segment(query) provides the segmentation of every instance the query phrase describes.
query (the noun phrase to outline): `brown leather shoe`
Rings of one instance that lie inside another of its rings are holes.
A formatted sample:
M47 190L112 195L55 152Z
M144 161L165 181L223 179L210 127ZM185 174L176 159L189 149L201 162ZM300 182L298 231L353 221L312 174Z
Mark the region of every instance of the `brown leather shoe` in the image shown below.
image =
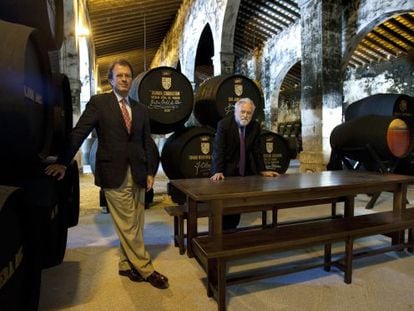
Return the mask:
M169 287L168 278L161 274L156 271L155 271L145 280L148 282L153 286L159 289L165 289Z
M128 270L120 270L118 275L128 277L131 281L136 282L143 282L144 280L144 279L139 273L136 269L132 269Z

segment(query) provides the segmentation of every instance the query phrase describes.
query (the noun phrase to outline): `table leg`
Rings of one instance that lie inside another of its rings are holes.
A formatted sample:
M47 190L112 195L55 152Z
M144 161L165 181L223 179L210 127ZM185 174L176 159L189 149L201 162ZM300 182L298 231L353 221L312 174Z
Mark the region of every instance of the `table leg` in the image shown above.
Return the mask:
M215 200L210 202L210 206L211 212L209 222L209 235L212 236L220 236L222 235L223 215L223 208L222 201L220 200Z
M189 197L187 200L188 209L187 226L187 256L191 258L195 256L194 255L192 248L192 239L197 236L197 202L193 200Z
M394 215L401 215L402 210L406 208L406 204L407 186L406 184L399 184L396 191L394 192L393 199L393 209ZM404 231L399 231L392 235L392 245L400 244L404 242Z
M344 208L344 216L347 217L353 217L354 215L354 206L355 196L347 196L345 197Z

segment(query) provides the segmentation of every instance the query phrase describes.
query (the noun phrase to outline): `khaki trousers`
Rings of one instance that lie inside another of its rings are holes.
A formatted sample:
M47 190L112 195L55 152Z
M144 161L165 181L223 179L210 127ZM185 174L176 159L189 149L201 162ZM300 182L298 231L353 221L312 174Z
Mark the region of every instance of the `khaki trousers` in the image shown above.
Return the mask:
M146 278L152 274L154 270L149 253L145 249L143 236L145 203L145 189L140 187L133 182L130 169L129 167L124 181L120 188L114 189L104 189L105 195L110 213L112 217L116 231L120 241L120 251L119 270L126 270L134 268L140 273L142 277Z

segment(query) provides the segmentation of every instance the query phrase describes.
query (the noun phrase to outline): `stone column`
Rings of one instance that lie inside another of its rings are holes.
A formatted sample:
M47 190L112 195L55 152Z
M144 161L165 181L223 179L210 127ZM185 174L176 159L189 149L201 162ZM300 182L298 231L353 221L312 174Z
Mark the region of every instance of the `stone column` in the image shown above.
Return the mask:
M228 53L222 52L220 53L221 67L221 73L224 74L233 74L234 72L234 62L235 58L234 53Z
M77 0L64 1L64 40L60 52L60 60L61 72L67 75L70 85L72 98L73 118L74 126L80 117L80 104L81 82L79 78L79 58L76 34L76 29L75 29L78 6ZM82 167L82 157L79 151L75 158L77 161L80 168Z
M342 11L340 1L334 0L298 0L301 11L301 37L302 53L301 108L303 151L300 155L300 172L325 170L330 154L330 145L329 140L332 129L341 122L342 111L343 75L341 69L341 46L342 42L341 31L342 25L341 21Z

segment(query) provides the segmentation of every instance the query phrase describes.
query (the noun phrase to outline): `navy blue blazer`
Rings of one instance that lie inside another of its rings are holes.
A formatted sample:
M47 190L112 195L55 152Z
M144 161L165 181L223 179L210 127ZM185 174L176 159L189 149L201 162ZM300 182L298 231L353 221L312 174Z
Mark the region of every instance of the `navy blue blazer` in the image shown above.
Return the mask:
M235 176L239 175L240 146L240 142L238 125L233 114L219 121L217 127L217 131L214 139L212 160L211 173L213 174L221 172L226 176ZM261 131L258 121L252 120L248 125L245 130L246 162L245 175L253 175L265 170L265 166L263 156L260 150L260 140L259 136Z
M99 143L96 155L95 174L95 184L100 187L105 188L117 188L121 186L127 172L128 165L130 166L134 182L142 187L146 187L147 178L147 174L154 171L155 161L151 148L151 134L149 122L149 113L147 107L129 98L129 102L131 106L132 118L131 134L128 133L116 95L112 92L92 96L80 118L70 135L69 143L66 149L58 158L57 163L68 165L87 136L95 129Z

